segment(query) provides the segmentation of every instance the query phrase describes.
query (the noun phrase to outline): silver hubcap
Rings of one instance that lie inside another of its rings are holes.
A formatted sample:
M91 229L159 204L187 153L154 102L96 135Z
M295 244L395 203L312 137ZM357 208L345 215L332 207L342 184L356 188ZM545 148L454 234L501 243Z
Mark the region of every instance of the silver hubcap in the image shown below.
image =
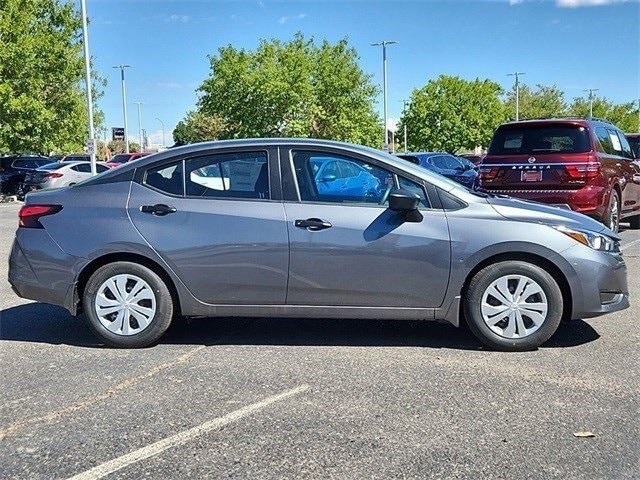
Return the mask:
M616 232L616 227L618 223L618 202L617 197L613 196L613 203L611 208L610 223L609 227L612 231Z
M138 334L148 327L156 314L156 300L155 295L148 283L136 276L128 274L119 274L108 279L99 287L94 306L98 318L101 324L114 334L126 336Z
M547 298L541 286L533 280L523 275L507 275L495 280L483 293L481 309L483 320L492 331L501 336L509 339L526 337L539 329L546 319L548 308Z

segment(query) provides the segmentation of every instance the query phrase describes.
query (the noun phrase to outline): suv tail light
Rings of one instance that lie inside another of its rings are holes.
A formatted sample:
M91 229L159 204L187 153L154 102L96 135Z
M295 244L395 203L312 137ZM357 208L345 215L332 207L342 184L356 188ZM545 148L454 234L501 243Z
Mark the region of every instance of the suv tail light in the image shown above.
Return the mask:
M46 216L55 214L62 210L62 205L24 205L19 212L19 227L26 228L44 228L40 222L40 218Z
M45 173L44 176L46 178L59 178L63 176L63 174L62 173L58 173L52 172L50 173Z
M479 174L481 179L484 180L490 180L494 179L497 175L499 171L499 167L482 167L482 165L479 169Z
M601 165L600 162L589 162L585 164L566 165L567 172L572 179L590 179L598 177L600 174Z

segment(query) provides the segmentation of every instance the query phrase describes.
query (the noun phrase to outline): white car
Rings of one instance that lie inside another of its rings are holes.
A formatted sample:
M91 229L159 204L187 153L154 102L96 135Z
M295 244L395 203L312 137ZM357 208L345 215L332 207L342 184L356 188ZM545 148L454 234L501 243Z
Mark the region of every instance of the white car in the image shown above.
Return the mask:
M26 174L24 183L26 191L60 187L73 185L91 177L91 163L84 161L70 161L68 162L60 162L50 163L38 168L34 171ZM96 164L97 173L101 173L110 169L101 163Z

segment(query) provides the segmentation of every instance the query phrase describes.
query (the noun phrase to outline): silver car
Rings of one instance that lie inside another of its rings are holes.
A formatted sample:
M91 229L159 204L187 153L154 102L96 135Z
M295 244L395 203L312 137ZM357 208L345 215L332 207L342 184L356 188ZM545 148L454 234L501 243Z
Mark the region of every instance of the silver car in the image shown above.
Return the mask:
M69 161L64 163L58 162L50 163L38 168L32 172L26 174L24 183L26 190L35 190L75 185L76 184L91 177L91 163L84 161ZM97 162L96 167L97 173L101 173L110 169L103 164Z
M143 347L159 340L176 315L214 317L290 317L436 320L458 325L465 320L478 339L492 348L515 351L536 348L551 337L562 320L593 317L629 307L625 265L616 234L591 218L560 208L474 192L443 177L379 151L337 142L296 139L262 139L211 142L177 148L141 159L71 187L29 194L19 216L19 225L10 258L9 280L18 296L63 306L73 314L83 312L90 327L105 344L117 347ZM354 182L335 182L340 178L354 178L343 164L361 167L378 179L378 189L366 192ZM337 160L330 180L314 175L314 164Z

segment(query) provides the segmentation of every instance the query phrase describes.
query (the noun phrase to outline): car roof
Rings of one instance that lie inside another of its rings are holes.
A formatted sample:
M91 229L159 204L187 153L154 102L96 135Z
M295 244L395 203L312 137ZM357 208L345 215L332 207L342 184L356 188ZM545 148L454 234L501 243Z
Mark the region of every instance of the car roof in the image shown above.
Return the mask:
M604 126L618 129L614 124L606 120L598 118L566 117L555 117L553 118L545 118L531 119L507 122L499 126L498 128L508 128L513 126L526 125L540 125L561 123L585 127L596 126Z

